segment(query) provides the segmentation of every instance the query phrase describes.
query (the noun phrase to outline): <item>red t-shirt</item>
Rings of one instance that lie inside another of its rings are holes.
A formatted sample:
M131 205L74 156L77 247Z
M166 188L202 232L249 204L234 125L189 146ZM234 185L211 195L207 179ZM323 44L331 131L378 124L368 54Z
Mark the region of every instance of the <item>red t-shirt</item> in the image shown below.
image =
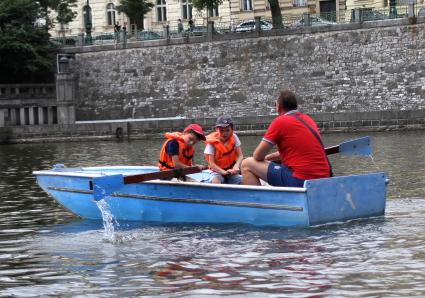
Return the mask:
M330 169L322 145L312 133L305 125L293 116L285 115L279 115L270 124L264 136L263 140L276 145L280 154L281 162L292 170L294 177L301 179L312 179L329 177ZM308 116L299 112L294 113L308 124L320 137L320 134L314 121Z

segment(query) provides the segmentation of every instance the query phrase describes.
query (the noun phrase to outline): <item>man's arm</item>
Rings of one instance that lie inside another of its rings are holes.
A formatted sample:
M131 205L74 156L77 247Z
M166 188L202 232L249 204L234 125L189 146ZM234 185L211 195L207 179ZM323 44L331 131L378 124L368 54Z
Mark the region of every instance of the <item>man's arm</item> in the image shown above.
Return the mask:
M270 161L276 161L280 160L280 154L277 150L277 152L274 152L266 155L265 160Z
M271 150L274 145L266 141L262 140L255 150L253 154L253 158L257 161L264 161L266 156L270 150Z

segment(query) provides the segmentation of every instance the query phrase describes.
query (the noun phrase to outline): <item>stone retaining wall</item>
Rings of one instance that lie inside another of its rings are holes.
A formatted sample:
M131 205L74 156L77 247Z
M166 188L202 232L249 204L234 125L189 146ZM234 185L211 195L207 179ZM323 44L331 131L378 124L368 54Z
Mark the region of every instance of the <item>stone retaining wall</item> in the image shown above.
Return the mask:
M310 28L262 32L260 37L252 33L222 36L209 41L203 37L192 40L157 41L150 43L129 44L129 49L115 49L111 47L90 47L67 49L76 56L70 66L69 76L76 78L76 119L80 123L37 126L8 127L0 128L0 142L9 143L32 141L64 141L73 140L158 137L165 131L181 130L189 123L200 122L207 130L213 126L216 116L230 113L235 119L238 131L242 133L261 133L273 117L274 99L280 88L291 88L299 94L301 110L312 115L323 132L400 129L425 129L425 18L419 18L332 26L327 28ZM169 120L142 119L177 116L184 118ZM104 119L128 119L124 120L99 122ZM97 120L97 122L81 123L85 120Z
M181 131L189 124L195 122L201 124L207 132L211 131L215 123L215 118L202 118L200 119L177 119L142 121L135 121L131 120L125 121L79 123L67 125L21 126L0 128L0 143L50 142L97 140L137 139L162 138L163 133L169 131ZM322 133L333 132L348 132L420 129L425 129L425 110L410 110L406 111L387 111L344 113L323 113L311 115L317 123ZM270 116L257 116L235 117L236 129L240 135L262 134L275 115Z
M134 47L127 49L97 51L96 47L75 50L75 59L71 66L72 73L76 75L78 87L76 109L77 120L172 117L179 116L190 118L214 117L223 114L238 116L269 115L273 109L273 101L279 89L290 88L298 92L304 110L310 113L335 113L425 109L425 25L422 18L414 21L410 19L355 24L337 25L330 28L310 28L295 30L263 32L261 37L256 37L252 34L240 34L234 39L219 38L210 42L163 45L148 47Z

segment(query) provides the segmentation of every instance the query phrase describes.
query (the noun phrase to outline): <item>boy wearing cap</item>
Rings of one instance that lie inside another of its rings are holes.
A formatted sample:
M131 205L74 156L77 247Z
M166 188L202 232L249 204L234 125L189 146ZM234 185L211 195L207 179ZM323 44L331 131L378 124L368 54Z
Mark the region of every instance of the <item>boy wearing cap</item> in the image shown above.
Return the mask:
M197 124L191 124L184 129L183 133L180 132L166 133L164 135L167 140L164 143L160 152L159 161L158 166L160 170L168 170L176 168L183 168L192 166L192 161L194 153L193 145L197 143L201 140L206 140L203 130L201 126ZM203 169L203 166L198 166L202 169Z
M240 166L243 159L243 155L241 147L241 143L238 137L234 132L233 127L233 122L230 116L224 115L226 116L221 116L217 119L214 132L210 134L206 137L206 147L204 153L210 169L214 172L210 182L216 184L220 184L224 183L229 184L240 184L242 181L242 176L240 175Z

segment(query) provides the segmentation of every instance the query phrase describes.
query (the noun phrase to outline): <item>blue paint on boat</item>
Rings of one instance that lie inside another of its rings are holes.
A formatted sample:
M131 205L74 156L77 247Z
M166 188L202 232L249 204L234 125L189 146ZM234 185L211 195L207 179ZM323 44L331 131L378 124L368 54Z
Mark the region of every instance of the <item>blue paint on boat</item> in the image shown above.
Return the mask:
M385 211L386 189L386 178L384 173L377 173L312 180L307 180L303 188L259 186L219 185L200 182L207 180L211 174L207 171L189 175L195 182L169 181L157 180L140 183L126 184L121 183L123 176L157 171L157 167L98 167L73 169L60 167L50 170L34 172L41 187L58 202L71 212L83 218L92 219L102 219L102 215L96 204L95 199L104 198L109 204L111 213L118 220L169 223L241 223L259 226L303 227L332 222L383 215Z

